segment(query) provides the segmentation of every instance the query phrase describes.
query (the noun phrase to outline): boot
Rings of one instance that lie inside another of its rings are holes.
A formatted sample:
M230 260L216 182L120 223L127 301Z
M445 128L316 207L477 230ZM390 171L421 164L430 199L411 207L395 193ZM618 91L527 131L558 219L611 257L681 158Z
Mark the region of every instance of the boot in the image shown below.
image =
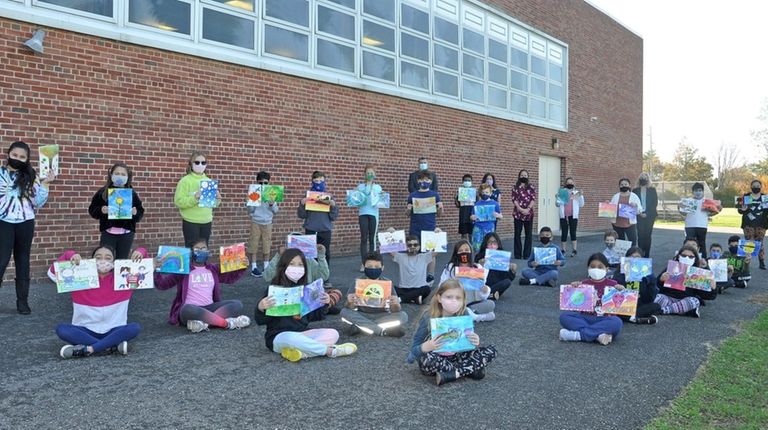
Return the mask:
M485 377L486 373L485 372L485 368L481 368L477 370L476 370L469 375L470 378L476 380L481 380Z
M436 383L438 386L450 382L457 380L456 372L452 372L438 372L436 375Z
M17 278L16 281L17 308L18 313L24 315L28 315L32 312L28 304L28 298L30 279L22 280Z
M766 270L765 260L760 260L759 263L759 269L764 270Z

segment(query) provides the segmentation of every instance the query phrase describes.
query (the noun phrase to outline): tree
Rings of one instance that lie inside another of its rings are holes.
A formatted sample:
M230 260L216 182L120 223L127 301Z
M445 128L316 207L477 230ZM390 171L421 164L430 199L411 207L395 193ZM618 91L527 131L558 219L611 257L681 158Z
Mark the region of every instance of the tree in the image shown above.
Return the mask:
M760 128L750 131L754 142L758 144L768 155L768 99L765 99L763 105L759 114L757 118L762 124ZM768 156L766 156L761 164L768 164Z
M661 161L656 151L652 149L647 151L643 155L643 171L649 173L653 181L660 181L664 177L664 173L666 168L666 164Z
M715 172L717 180L717 189L723 189L728 188L732 175L732 171L737 167L741 166L742 164L737 147L734 145L727 145L722 142L718 149L717 157L715 163Z
M685 136L681 141L677 149L673 160L665 171L665 180L686 181L700 181L702 182L711 180L713 173L713 167L708 163L704 157L699 155L697 149L692 145L688 143Z

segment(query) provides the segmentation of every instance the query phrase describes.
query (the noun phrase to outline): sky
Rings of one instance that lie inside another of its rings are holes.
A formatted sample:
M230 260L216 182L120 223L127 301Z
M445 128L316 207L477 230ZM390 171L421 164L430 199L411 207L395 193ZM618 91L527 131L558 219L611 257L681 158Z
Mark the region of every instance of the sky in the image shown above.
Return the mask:
M701 1L684 0L587 0L644 39L644 151L649 150L652 130L653 147L663 161L671 161L679 143L685 136L713 165L720 144L736 145L744 161L757 161L749 152L754 145L749 131L759 128L761 123L757 120L761 107L768 102L768 50L765 45L768 40L768 2L761 0Z

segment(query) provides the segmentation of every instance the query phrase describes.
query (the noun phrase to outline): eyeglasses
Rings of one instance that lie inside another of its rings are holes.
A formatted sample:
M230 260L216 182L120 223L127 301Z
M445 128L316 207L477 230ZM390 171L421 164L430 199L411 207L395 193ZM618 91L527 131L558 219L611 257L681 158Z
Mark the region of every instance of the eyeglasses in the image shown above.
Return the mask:
M198 160L194 161L194 164L197 165L206 165L207 163L207 161L196 161Z
M407 247L410 248L415 248L420 246L420 244L418 243L407 243Z
M267 181L261 181L257 183L263 185L269 184L269 182Z

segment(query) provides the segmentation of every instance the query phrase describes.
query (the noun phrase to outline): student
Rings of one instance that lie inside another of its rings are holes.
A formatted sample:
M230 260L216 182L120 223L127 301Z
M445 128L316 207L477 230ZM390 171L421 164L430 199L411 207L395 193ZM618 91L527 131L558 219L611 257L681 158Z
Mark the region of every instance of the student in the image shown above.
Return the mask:
M514 188L510 193L514 208L513 212L514 224L514 259L528 259L531 253L532 241L532 228L537 195L535 189L529 182L529 175L528 171L523 169L519 172L517 181ZM521 235L523 230L525 230L525 245L522 244Z
M635 193L631 192L631 181L627 178L622 178L619 182L619 192L615 194L609 202L613 204L622 204L631 206L635 208L638 214L641 214L644 210L639 198ZM632 241L632 246L637 246L637 230L636 226L637 220L619 216L618 215L613 225L613 230L617 232L618 238L619 239Z
M471 240L473 224L471 217L473 214L474 206L475 202L467 203L469 202L460 202L458 198L458 190L455 199L455 205L459 210L459 221L458 232L461 239L469 241ZM462 178L462 187L467 188L472 188L472 176L469 174L465 174Z
M732 272L731 277L735 287L742 288L748 288L748 283L751 279L750 269L751 257L750 255L744 256L738 256L738 245L741 238L737 235L733 235L728 238L728 250L722 253L722 257L728 260L729 272Z
M614 280L607 278L608 270L608 261L602 253L595 253L589 257L587 264L588 268L588 278L582 281L573 282L573 285L594 285L596 293L596 304L594 312L578 312L570 311L562 312L560 316L560 323L562 327L559 337L562 341L598 342L602 345L607 345L617 338L623 326L622 320L616 316L602 315L601 300L606 287L613 287L620 290L625 289Z
M693 290L689 289L682 291L666 287L663 284L669 279L670 275L665 268L657 278L657 285L660 291L653 301L661 306L662 314L672 314L692 316L696 318L700 318L700 307L704 302L697 297ZM698 253L696 249L690 246L683 246L677 253L673 260L689 265L698 266ZM717 288L713 279L712 284L712 289Z
M616 242L618 238L618 234L613 230L607 230L604 234L604 243L606 247L602 252L606 258L608 262L608 266L611 271L609 274L609 276L619 268L620 264L620 255L618 255L614 249Z
M348 327L348 333L352 335L362 332L370 335L400 337L404 335L404 326L408 320L408 315L402 311L398 294L393 290L384 308L366 306L360 303L357 296L354 292L347 295L347 307L341 310L341 319ZM382 276L383 262L381 254L376 251L366 256L364 264L364 276L357 279L370 279L390 281Z
M191 266L190 273L185 275L177 274L162 274L156 271L154 277L155 288L159 290L165 290L176 287L177 291L167 322L172 325L185 325L190 332L195 333L208 330L209 326L230 329L240 329L250 325L250 318L242 314L242 303L238 300L221 300L220 284L235 284L245 273L246 268L222 274L218 265L207 262L210 255L206 242L200 239L192 245ZM161 266L157 261L156 266Z
M330 248L332 236L333 223L338 217L339 209L334 200L330 199L327 203L330 207L330 212L307 211L305 207L308 198L302 198L297 209L297 217L304 220L303 226L307 235L312 234L317 234L317 243L323 245L325 249L325 257L327 262L330 263ZM321 192L326 193L326 183L325 174L320 171L314 171L312 175L311 191Z
M49 172L49 176L41 182L30 162L30 148L25 142L17 141L9 145L6 166L0 167L0 284L13 254L15 266L15 280L17 313L28 316L31 312L28 302L30 280L30 255L35 226L36 211L46 203L49 193L49 185L55 178L53 172Z
M495 231L496 225L496 220L502 218L501 209L499 203L496 201L491 199L492 193L492 188L487 184L482 184L479 189L481 199L476 202L475 206L480 207L489 206L493 207L493 214L494 220L490 221L480 221L477 216L473 214L470 218L474 224L472 234L472 243L473 249L476 253L480 248L481 243L486 235Z
M409 174L408 185L408 192L413 193L419 189L420 174L428 170L429 165L426 157L423 156L418 159L418 170L415 171ZM433 171L428 173L431 181L429 189L433 191L438 192L438 179L436 173Z
M207 159L204 153L197 151L193 151L189 159L186 169L186 174L177 184L174 199L174 203L179 210L182 218L182 225L185 247L191 248L199 240L210 241L213 217L213 208L199 207L199 201L201 196L200 185L202 181L210 180L205 173L207 166ZM215 205L219 206L221 202L221 194L219 191Z
M491 290L488 285L484 285L479 291L470 291L466 292L467 307L475 321L493 321L495 318L495 302L488 299L491 294ZM449 262L445 267L440 278L440 285L450 279L456 279L456 272L458 267L467 267L482 268L482 266L473 262L471 246L468 241L460 240L455 243L452 256Z
M363 261L369 253L373 253L376 248L376 239L378 230L379 214L379 209L378 205L383 191L381 186L375 182L376 178L375 166L372 164L365 165L365 181L357 186L357 190L365 197L365 203L358 207L358 216L360 231L360 256ZM364 260L361 265L360 272L364 272Z
M440 196L437 192L431 189L432 179L432 173L426 170L421 170L418 175L418 189L410 193L407 200L407 212L410 217L410 224L409 233L420 238L422 231L434 231L436 228L436 217L442 214L443 206ZM413 212L413 201L417 198L421 199L428 198L434 198L436 203L436 213L432 213L418 214ZM434 280L434 264L430 263L427 275L427 282Z
M279 210L276 202L263 203L259 206L248 206L247 209L251 219L248 247L251 260L251 275L255 277L262 277L262 272L258 267L258 251L261 243L263 260L263 270L266 270L269 264L269 257L271 249L273 217ZM268 185L271 179L271 175L265 171L259 171L256 180L259 185Z
M59 350L61 358L84 357L104 351L117 352L123 355L128 354L128 342L137 336L142 329L138 323L127 323L127 317L129 302L134 290L114 291L114 259L115 252L110 246L100 245L90 254L96 261L99 283L99 288L71 292L73 311L71 324L59 324L56 328L57 337L68 343ZM82 259L80 255L72 250L67 250L58 258L59 262L69 261L78 266ZM138 261L147 256L146 249L138 248L131 256L131 260ZM52 264L48 274L53 280L57 278Z
M759 263L759 269L766 270L765 259L764 240L766 230L768 227L768 205L762 200L767 195L761 192L762 184L760 180L755 179L750 183L751 193L745 193L742 197L742 205L738 207L738 211L742 216L741 227L743 230L745 240L754 240L760 242L761 246L758 257ZM746 203L746 198L749 198L750 203Z
M569 257L573 257L577 255L577 238L576 234L578 223L580 208L584 206L584 197L580 190L575 190L575 180L571 177L566 178L564 187L568 192L568 202L561 202L556 197L555 203L559 210L560 215L561 241L561 251L564 255L569 233L571 238L572 251Z
M501 191L498 187L498 183L495 179L495 175L491 174L490 172L486 172L483 176L481 184L486 184L491 187L492 193L490 198L500 204L500 199ZM494 231L496 231L497 220L494 220Z
M539 234L540 242L543 248L555 248L556 252L556 260L554 264L549 264L539 265L535 259L535 253L532 253L528 259L528 267L522 271L519 285L543 285L551 287L556 287L559 274L559 268L565 266L565 258L558 247L551 242L552 236L552 232L550 228L545 226L541 228Z
M486 281L490 288L491 292L490 296L491 300L498 300L511 285L516 276L517 268L517 264L510 262L508 271L488 270ZM480 265L485 265L486 250L503 250L501 240L497 233L493 232L485 236L478 252L475 257Z
M429 296L431 289L426 280L429 265L435 265L435 253L431 252L420 253L420 238L415 235L407 235L406 240L407 251L404 253L391 253L394 263L398 264L399 272L399 281L398 285L394 287L397 294L401 299L402 303L413 303L421 305L425 299ZM391 227L390 231L395 231ZM439 228L434 231L439 232Z
M420 371L427 376L435 375L437 386L467 376L473 379L478 380L485 378L485 369L497 355L495 347L491 345L484 347L479 347L480 341L479 337L475 332L467 333L467 339L477 348L473 350L455 353L438 353L434 351L442 346L444 341L439 338L431 339L430 319L449 317L467 314L465 291L459 282L451 279L441 283L432 299L428 310L420 320L414 336L411 349L407 360L410 364L417 360Z
M707 259L706 246L706 237L709 219L712 213L702 208L702 204L704 197L704 187L702 183L697 182L692 185L693 199L696 206L690 213L685 214L685 232L687 237L695 238L703 258Z
M697 263L697 267L703 268L707 268L707 262L704 258L698 243L697 239L693 237L686 237L683 242L683 246L687 246L691 247L695 249L698 257Z
M716 281L717 289L717 294L722 294L724 290L725 290L734 286L734 282L733 277L734 267L730 265L727 265L727 269L728 277L726 281ZM728 260L724 256L722 246L718 243L713 243L709 249L709 255L710 259L708 262L708 266L712 259L726 259L726 265Z
M100 244L107 245L116 250L116 259L123 259L128 258L135 237L136 225L143 217L144 209L138 194L132 187L133 172L125 163L120 162L113 164L108 171L106 185L98 190L94 195L88 210L91 217L99 221L99 229L101 233ZM132 196L131 219L108 219L108 192L109 188L128 188L132 190Z
M339 333L333 329L307 329L310 322L322 319L322 314L316 310L304 316L294 316L278 317L266 315L266 311L276 305L275 297L268 296L268 288L261 293L255 313L258 325L266 325L265 342L267 348L279 354L288 361L297 362L303 358L307 358L324 355L330 357L338 357L350 355L358 351L354 343L336 344L339 338ZM304 285L308 283L306 274L307 270L306 260L301 250L291 248L284 251L277 264L275 276L269 284L281 287L292 287ZM328 294L323 294L321 302L328 305L330 301Z
M658 323L658 318L653 314L661 314L661 309L660 305L654 302L655 298L659 291L656 282L656 277L652 274L644 277L639 281L627 281L625 273L616 273L612 279L616 281L619 285L623 285L625 288L638 291L639 297L635 315L630 317L623 316L619 316L622 320L631 322L637 324L654 324ZM643 250L639 247L631 247L627 252L625 256L628 258L643 258Z

